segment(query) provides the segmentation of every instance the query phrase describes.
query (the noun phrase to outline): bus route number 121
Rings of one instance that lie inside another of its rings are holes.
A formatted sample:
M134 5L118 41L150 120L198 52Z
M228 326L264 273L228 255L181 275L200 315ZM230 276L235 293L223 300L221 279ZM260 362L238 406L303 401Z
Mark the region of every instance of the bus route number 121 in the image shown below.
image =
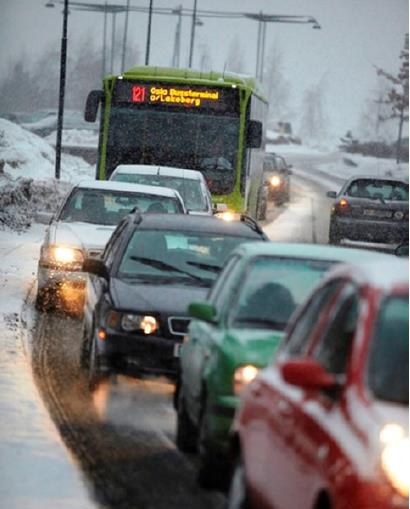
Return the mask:
M135 103L141 103L145 101L145 87L143 86L133 86L132 89L132 102Z

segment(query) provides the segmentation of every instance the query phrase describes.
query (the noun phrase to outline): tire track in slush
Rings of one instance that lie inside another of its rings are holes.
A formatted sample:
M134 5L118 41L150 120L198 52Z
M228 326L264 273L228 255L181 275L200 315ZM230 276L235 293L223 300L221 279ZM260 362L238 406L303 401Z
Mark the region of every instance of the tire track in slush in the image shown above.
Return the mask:
M224 503L222 495L201 491L195 480L195 474L189 461L176 451L166 432L158 429L157 420L161 420L161 409L169 412L170 403L164 407L163 394L157 394L144 383L131 386L133 399L141 404L141 410L134 402L131 407L121 408L122 400L114 393L114 403L120 406L118 412L131 415L131 419L120 420L102 418L95 403L95 396L88 389L85 375L79 366L79 352L81 333L81 324L78 320L50 313L38 316L34 329L32 359L34 377L47 408L70 453L83 472L84 478L97 505L102 507L123 509L136 508L140 509L185 508L222 508ZM144 416L148 407L154 408L153 419L151 423ZM119 384L119 391L127 389L126 385ZM155 410L160 414L158 419L155 415Z

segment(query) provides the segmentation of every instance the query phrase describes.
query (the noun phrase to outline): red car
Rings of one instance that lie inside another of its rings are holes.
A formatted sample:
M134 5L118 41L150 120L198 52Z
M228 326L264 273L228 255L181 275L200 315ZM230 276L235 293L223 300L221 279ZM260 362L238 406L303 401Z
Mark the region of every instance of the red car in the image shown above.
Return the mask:
M408 507L410 452L408 425L409 361L409 283L408 262L393 259L387 265L339 266L329 275L292 319L274 364L262 371L245 393L235 421L233 440L237 458L229 496L229 508L286 509L394 509Z

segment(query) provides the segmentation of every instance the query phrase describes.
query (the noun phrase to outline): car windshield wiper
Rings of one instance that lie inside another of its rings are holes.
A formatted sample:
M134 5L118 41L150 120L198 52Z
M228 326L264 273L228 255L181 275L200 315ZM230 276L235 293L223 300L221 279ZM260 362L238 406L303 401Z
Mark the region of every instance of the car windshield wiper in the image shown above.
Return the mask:
M220 266L209 264L199 262L191 261L187 261L186 263L188 264L199 268L205 270L212 272L218 273L221 269L222 267Z
M145 265L151 266L159 270L164 271L172 271L183 274L188 276L194 280L204 283L205 281L204 279L189 272L178 268L174 266L158 260L143 257L135 256L130 256L131 260L139 262Z

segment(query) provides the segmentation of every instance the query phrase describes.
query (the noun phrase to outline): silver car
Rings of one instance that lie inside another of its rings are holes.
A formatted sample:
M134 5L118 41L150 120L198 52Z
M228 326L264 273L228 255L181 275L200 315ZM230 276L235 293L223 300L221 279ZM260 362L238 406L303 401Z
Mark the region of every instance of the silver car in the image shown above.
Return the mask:
M82 268L85 257L99 257L112 233L122 218L136 207L143 213L169 213L186 214L186 209L182 199L177 191L166 188L108 181L88 181L76 185L67 196L59 210L52 219L46 231L38 265L38 289L36 301L37 308L42 309L52 308L59 301L76 300L83 292L86 278Z
M202 173L194 170L170 167L166 166L134 165L119 165L111 175L110 180L115 181L131 182L141 184L167 187L177 190L181 195L190 214L209 215L213 214L211 196L205 179Z

